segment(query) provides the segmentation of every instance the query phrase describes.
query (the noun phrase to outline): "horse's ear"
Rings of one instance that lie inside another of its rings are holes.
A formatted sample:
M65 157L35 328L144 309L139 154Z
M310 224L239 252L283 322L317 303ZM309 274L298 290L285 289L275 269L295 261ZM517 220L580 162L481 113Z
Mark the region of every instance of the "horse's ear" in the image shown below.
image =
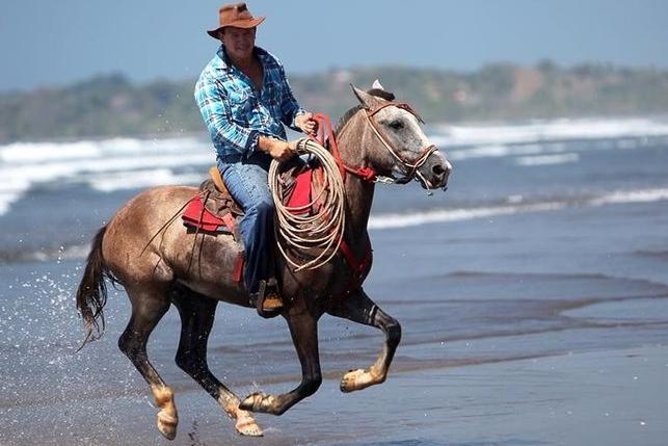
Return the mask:
M380 102L378 98L364 91L359 89L351 84L351 87L354 93L361 105L365 108L369 109L373 109L377 107Z
M378 79L376 79L373 83L371 88L373 89L384 90L385 90L384 88Z

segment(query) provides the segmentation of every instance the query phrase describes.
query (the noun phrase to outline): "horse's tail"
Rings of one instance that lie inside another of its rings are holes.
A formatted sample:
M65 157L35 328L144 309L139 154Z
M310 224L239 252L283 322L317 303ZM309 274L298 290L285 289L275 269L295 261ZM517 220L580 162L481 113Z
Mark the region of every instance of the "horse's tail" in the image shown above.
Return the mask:
M105 282L105 278L109 278L114 281L105 264L102 253L102 243L107 228L104 226L98 232L93 240L92 247L87 259L86 267L81 281L76 294L76 305L84 321L85 338L79 350L88 343L101 337L105 328L105 322L103 310L107 300L107 287Z

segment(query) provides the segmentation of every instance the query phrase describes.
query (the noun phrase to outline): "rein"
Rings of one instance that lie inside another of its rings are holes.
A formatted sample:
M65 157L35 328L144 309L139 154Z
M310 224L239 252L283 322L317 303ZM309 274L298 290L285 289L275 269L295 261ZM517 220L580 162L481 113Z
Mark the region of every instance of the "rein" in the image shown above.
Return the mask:
M327 115L320 113L316 113L312 118L318 122L318 132L315 137L311 136L308 137L324 147L326 147L332 155L340 171L345 183L346 174L349 173L358 177L367 182L376 182L378 177L372 168L366 166L357 168L352 167L346 164L343 160L340 153L333 130L331 122Z
M353 167L347 164L342 158L330 120L324 113L314 113L313 118L318 124L317 135L300 140L298 147L298 153L309 153L317 157L326 171L324 178L332 183L322 187L333 193L325 203L321 203L320 210L316 215L309 217L296 216L293 212L311 208L318 199L299 209L289 208L282 204L278 171L278 162L272 161L269 173L270 188L274 197L279 223L277 231L278 239L286 243L285 247L278 243L279 250L285 259L298 271L304 269L316 269L325 264L338 252L342 254L351 270L354 284L348 289L357 289L371 264L371 246L368 245L361 258L356 258L343 236L345 225L343 207L344 200L343 189L347 174L353 175L366 182L372 183L376 182L405 184L417 176L429 190L430 184L418 170L437 149L433 144L421 149L414 160L405 159L379 129L374 116L384 108L392 106L406 110L422 122L421 118L407 103L389 102L383 103L374 109L364 108L366 118L375 135L403 168L404 177L399 178L379 176L373 168L367 166ZM287 251L288 246L300 252L317 249L321 253L308 261L301 263L296 259L291 258ZM341 173L337 182L335 173Z

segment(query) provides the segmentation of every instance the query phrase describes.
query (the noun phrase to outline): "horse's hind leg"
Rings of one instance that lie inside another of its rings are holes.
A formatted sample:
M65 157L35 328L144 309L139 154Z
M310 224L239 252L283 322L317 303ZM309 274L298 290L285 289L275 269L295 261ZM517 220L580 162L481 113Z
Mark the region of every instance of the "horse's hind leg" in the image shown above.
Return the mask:
M350 392L363 389L372 385L379 384L385 381L393 357L401 338L401 327L398 321L388 315L382 310L361 289L353 294L328 311L329 314L363 324L379 328L385 333L386 339L383 350L374 364L366 370L360 369L352 370L345 374L340 384L341 391Z
M179 312L182 322L180 341L176 357L176 364L202 386L220 405L227 414L236 421L235 428L240 434L248 436L262 436L262 432L250 412L239 409L240 399L224 385L211 373L207 361L207 342L214 320L216 307L219 301L208 298L181 285L177 285L171 297Z
M178 421L178 417L171 388L167 386L148 359L146 351L146 345L149 336L159 321L169 308L170 304L166 291L159 286L146 285L125 288L132 304L132 313L131 318L125 330L119 339L119 348L132 362L150 386L156 404L160 409L157 415L157 426L162 435L171 440L175 438Z

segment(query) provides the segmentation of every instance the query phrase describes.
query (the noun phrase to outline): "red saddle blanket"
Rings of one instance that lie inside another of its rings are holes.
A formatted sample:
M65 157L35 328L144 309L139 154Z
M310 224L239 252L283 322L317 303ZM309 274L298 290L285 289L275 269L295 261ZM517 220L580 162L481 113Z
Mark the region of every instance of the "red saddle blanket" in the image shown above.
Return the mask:
M221 232L234 233L236 222L233 216L229 212L221 217L207 210L203 204L200 195L195 195L188 203L182 215L184 225L209 232Z
M200 194L190 199L186 206L182 215L182 219L185 226L193 228L210 233L229 233L234 234L236 225L236 221L230 212L227 213L222 216L215 215L204 207ZM232 279L236 282L241 282L244 260L243 254L240 253L237 258L232 273Z
M183 225L208 232L219 232L234 233L236 225L236 221L230 212L220 216L209 211L202 202L201 195L197 194L189 200L182 215ZM286 205L297 209L295 213L302 213L310 211L306 206L311 202L312 192L312 170L306 170L299 173L295 178L294 185L286 198Z
M307 206L312 203L313 196L313 189L314 175L321 175L321 169L317 168L306 169L296 174L292 188L287 192L287 196L284 198L284 202L287 207L292 209L292 213L297 214L303 214L311 212L313 210Z

